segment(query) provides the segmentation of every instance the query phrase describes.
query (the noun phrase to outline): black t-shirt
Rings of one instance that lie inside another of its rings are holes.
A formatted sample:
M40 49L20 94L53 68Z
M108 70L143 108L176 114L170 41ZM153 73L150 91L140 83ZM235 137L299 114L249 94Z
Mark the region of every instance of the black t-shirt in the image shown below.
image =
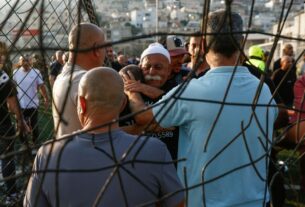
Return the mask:
M112 68L116 70L118 72L125 66L123 66L117 61L115 61L111 63Z
M56 76L55 77L55 78L59 75L61 71L63 66L57 61L56 61L49 67L51 68L50 75Z
M244 63L243 66L247 67L250 73L259 79L261 78L261 76L264 72L259 69L256 67L252 65L250 65L246 63ZM265 73L264 83L266 83L269 88L271 93L273 94L275 90L275 86L273 82L269 76ZM279 93L276 93L274 96L274 100L275 100L277 104L283 103L283 101L280 96Z
M146 135L153 137L159 138L160 140L166 144L169 151L171 155L173 160L176 160L177 158L178 146L179 130L178 126L177 128L176 126L174 130L166 130L159 132L147 133ZM160 98L161 100L162 95L156 99L152 99L146 96L142 96L145 104L146 106L150 106L157 102Z
M290 71L289 73L281 84L280 87L279 85L281 81L284 77L288 71L278 70L273 73L272 78L275 85L277 87L279 86L278 92L282 99L285 105L290 106L294 105L293 104L294 95L293 94L293 90L294 84L296 80L293 75L289 75L294 71Z
M3 136L11 136L14 132L13 126L11 122L10 115L8 111L7 102L7 97L11 97L16 95L16 91L15 87L13 83L9 78L9 77L4 71L0 70L0 135Z
M171 155L173 160L177 160L178 144L179 130L176 126L174 130L166 130L161 132L153 133L146 133L145 135L158 138L166 144L169 151ZM142 95L143 100L146 106L150 106L157 102L160 98L161 99L162 95L156 99L152 99L146 96ZM119 122L119 126L127 126L132 125L136 122L135 121L133 117L128 117L130 118L120 120ZM120 114L120 119L130 114L131 112L130 108L129 107L129 103L127 103L124 109ZM161 89L167 92L173 87L172 83L170 84L165 84Z
M295 78L296 80L296 71L297 69L295 64L295 60L293 58L292 63L293 61L293 65L291 69L292 72L288 75L292 77L290 78ZM281 67L281 58L280 58L274 62L273 68L273 72L274 72L280 69Z

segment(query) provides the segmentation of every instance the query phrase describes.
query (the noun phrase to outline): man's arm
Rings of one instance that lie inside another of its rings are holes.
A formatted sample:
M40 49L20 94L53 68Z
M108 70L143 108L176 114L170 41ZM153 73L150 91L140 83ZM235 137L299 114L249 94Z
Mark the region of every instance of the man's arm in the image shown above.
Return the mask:
M153 114L152 110L153 109L146 106L139 92L134 91L129 87L130 83L137 83L141 84L142 83L136 81L131 73L128 77L126 74L121 74L124 81L124 89L125 93L128 97L129 101L129 106L132 113L137 113L134 117L136 124L136 126L130 127L126 127L125 130L130 133L134 134L138 134L145 130L146 131L161 131L165 128L160 127L158 123L156 121ZM162 94L164 93L162 90ZM160 93L159 96L161 95Z
M126 91L127 90L131 92L138 92L152 99L156 99L165 93L164 91L158 88L150 86L144 83L142 83L138 81L129 80L129 81L124 83L124 87Z
M55 76L53 75L49 75L49 82L52 89L55 81Z
M43 97L44 101L45 109L47 109L49 104L49 101L46 88L44 84L40 84L39 87L40 92Z
M14 95L7 98L7 103L9 111L10 111L16 115L17 129L20 132L18 133L22 133L28 131L29 131L29 129L24 120L23 117L16 95Z
M129 101L129 105L131 110L133 113L138 112L139 112L138 114L134 116L135 120L138 125L146 125L150 124L155 125L158 127L159 126L154 117L152 110L152 108L147 107L144 102L140 94L136 92L128 92Z

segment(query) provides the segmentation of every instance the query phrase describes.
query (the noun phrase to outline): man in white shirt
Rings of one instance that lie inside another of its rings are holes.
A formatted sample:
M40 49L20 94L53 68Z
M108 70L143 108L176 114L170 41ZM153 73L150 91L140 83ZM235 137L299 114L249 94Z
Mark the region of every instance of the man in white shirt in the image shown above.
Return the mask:
M37 120L38 116L39 101L38 94L39 90L42 96L43 96L45 108L47 109L49 100L43 80L42 76L39 70L31 67L31 62L30 56L26 55L20 57L19 60L20 68L14 70L13 75L13 79L17 85L18 97L19 101L23 114L24 118L28 124L32 131L33 140L34 144L39 135Z

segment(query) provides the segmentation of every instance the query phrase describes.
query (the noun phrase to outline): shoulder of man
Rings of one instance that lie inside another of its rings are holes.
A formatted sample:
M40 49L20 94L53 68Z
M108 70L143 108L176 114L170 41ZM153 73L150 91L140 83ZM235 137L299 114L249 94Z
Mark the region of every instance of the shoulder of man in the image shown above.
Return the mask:
M123 132L119 135L121 136L119 140L120 140L126 143L124 144L120 146L124 146L126 144L130 147L130 144L134 144L134 146L132 149L133 153L130 154L137 153L139 148L141 150L140 151L139 155L143 158L150 158L156 160L162 159L164 157L161 157L164 153L167 149L166 145L161 141L157 138L145 135L138 136L136 135L132 135L125 132Z
M63 136L62 138L56 139L52 139L47 141L43 143L39 149L38 153L36 154L44 155L50 153L50 148L52 148L52 154L55 154L56 152L57 151L64 147L65 144L75 138L75 136L68 136L70 137Z
M58 65L58 61L53 61L55 62L51 63L50 67L52 68L57 66Z
M286 72L280 69L276 70L273 74L275 76L283 76Z
M149 157L159 159L163 159L163 156L167 149L166 145L160 140L157 138L148 136L144 136L140 139L143 139L141 140L144 145L144 146L141 151L144 154Z

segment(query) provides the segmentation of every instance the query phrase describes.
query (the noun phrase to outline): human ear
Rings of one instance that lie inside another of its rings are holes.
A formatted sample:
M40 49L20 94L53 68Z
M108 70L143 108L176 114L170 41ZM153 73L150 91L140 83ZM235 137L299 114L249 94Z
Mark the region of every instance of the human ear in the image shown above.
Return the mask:
M81 111L80 112L81 114L85 114L86 112L86 101L84 97L80 96L79 97L79 102Z

